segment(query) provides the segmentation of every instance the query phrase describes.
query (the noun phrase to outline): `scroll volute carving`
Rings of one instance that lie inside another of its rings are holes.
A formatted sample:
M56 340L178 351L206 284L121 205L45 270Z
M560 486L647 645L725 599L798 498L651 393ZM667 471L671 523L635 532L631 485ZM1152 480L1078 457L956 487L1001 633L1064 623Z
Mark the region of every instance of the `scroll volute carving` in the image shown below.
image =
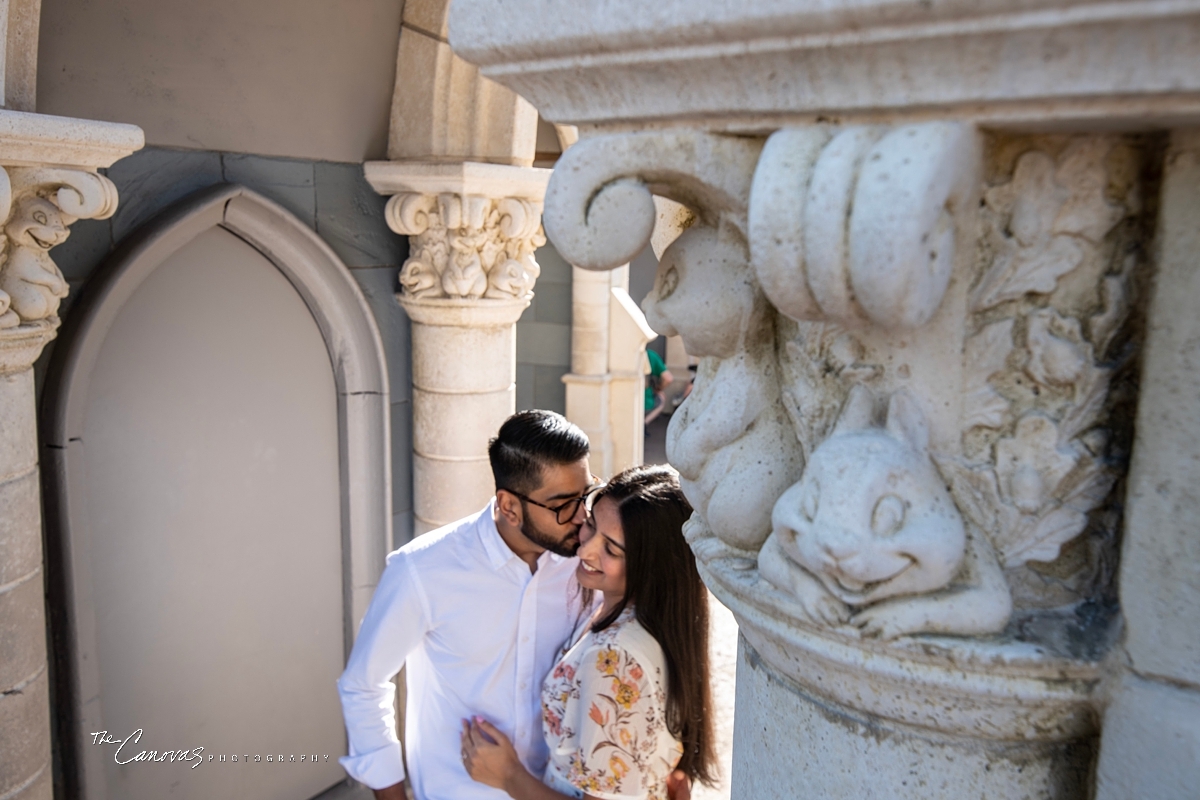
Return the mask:
M10 167L0 170L0 215L5 218L3 230L3 260L0 264L0 329L14 328L22 324L55 319L61 300L68 295L68 284L49 254L49 250L68 239L70 225L80 218L109 218L117 209L116 187L105 177L85 171L32 167Z
M696 214L697 221L663 251L654 288L642 304L649 323L660 334L680 336L689 354L701 358L693 391L671 419L667 441L667 456L680 472L684 491L706 528L738 551L755 552L770 532L770 509L776 498L800 475L801 452L781 399L775 344L775 312L760 288L749 259L746 218L753 170L762 146L761 140L685 131L600 137L575 144L558 163L547 191L544 224L560 253L571 263L590 269L608 269L628 262L650 242L656 215L652 193L683 203Z

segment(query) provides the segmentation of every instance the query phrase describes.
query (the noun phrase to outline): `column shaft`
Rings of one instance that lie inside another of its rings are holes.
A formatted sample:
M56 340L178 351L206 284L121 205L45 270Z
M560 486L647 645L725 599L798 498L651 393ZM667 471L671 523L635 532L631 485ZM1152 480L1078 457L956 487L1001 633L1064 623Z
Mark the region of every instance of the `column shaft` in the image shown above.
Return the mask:
M35 403L31 345L38 351L53 337L58 321L0 331L0 510L0 641L0 754L0 797L24 800L48 800L52 797L49 706L42 559L41 523Z
M515 322L528 301L497 302L497 316L485 325L486 320L467 320L441 304L402 299L402 303L413 319L412 336L413 360L413 420L415 533L420 534L480 510L495 491L486 449L489 440L515 408Z
M1195 797L1200 780L1200 588L1200 538L1195 523L1200 507L1195 487L1200 479L1200 422L1195 411L1200 387L1195 355L1200 326L1194 308L1200 281L1197 259L1200 237L1195 211L1200 199L1200 135L1176 132L1165 162L1158 231L1158 271L1151 303L1141 378L1142 386L1126 502L1127 512L1121 563L1120 594L1125 620L1129 672L1121 678L1105 716L1098 775L1097 799L1104 800L1145 797L1179 800Z

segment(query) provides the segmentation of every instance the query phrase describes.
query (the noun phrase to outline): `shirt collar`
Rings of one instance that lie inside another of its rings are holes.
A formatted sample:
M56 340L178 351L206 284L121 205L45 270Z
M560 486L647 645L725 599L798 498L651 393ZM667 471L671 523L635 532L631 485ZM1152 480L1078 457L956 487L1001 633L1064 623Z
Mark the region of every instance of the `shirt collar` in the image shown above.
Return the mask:
M495 500L494 496L482 513L477 527L489 563L494 570L498 570L511 559L517 557L500 536L494 519L495 507Z
M490 565L494 570L498 570L512 559L520 559L504 541L500 535L494 519L495 507L495 498L493 497L488 506L481 514L478 527L481 540ZM539 561L548 556L550 563L559 563L573 557L563 556L546 550L539 558Z

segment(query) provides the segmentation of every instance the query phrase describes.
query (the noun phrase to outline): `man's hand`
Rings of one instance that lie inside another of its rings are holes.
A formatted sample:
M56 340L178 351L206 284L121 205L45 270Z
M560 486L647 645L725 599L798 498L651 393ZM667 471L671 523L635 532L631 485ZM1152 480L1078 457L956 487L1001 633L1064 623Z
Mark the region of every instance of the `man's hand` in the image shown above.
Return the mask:
M404 782L402 781L389 787L374 790L374 795L376 800L407 800Z

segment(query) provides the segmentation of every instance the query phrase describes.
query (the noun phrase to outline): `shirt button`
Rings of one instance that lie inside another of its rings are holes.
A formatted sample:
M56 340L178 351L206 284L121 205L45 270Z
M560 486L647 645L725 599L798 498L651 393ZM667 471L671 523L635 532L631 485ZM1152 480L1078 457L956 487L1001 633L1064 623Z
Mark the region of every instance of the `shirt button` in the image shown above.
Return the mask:
M527 636L523 636L521 640L523 643L527 643L529 641L529 637Z
M523 681L520 685L521 690L522 689L526 689L528 687L528 683Z

